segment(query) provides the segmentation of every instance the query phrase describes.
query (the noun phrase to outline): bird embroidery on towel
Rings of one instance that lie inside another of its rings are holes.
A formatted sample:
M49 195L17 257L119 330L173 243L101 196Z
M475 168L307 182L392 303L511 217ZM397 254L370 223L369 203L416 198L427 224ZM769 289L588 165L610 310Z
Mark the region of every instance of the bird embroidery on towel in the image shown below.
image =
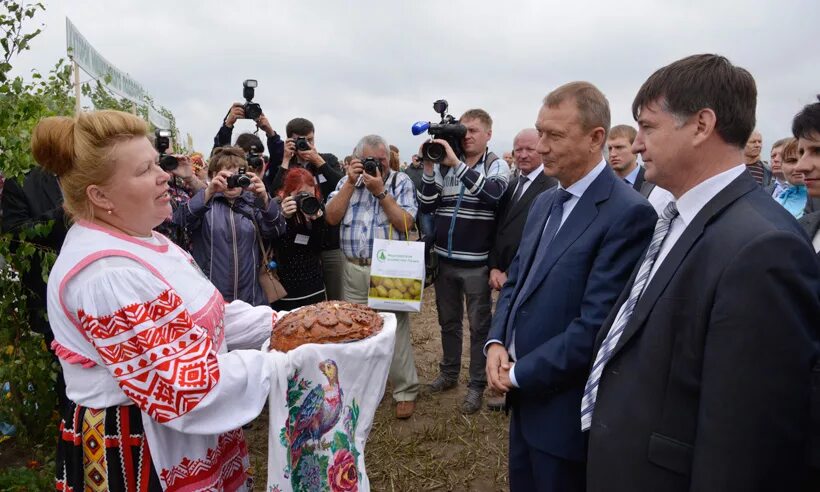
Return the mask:
M316 385L304 399L295 418L290 446L292 467L295 466L302 452L302 447L310 441L315 441L318 446L328 446L320 440L325 434L333 429L339 421L342 411L342 400L343 394L338 379L338 369L334 360L326 359L319 364L319 369L328 378L328 385Z

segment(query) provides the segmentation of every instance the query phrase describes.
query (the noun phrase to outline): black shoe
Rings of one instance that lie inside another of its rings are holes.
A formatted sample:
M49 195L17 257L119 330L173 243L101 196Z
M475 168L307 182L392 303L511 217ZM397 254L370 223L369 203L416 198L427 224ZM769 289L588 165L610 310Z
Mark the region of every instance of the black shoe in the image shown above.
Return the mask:
M436 379L427 385L426 384L426 389L428 394L432 394L441 392L455 388L457 385L457 381L446 378L443 374L439 374Z
M473 414L477 412L481 409L482 402L483 390L480 390L472 388L468 388L468 390L463 402L461 409L463 414Z

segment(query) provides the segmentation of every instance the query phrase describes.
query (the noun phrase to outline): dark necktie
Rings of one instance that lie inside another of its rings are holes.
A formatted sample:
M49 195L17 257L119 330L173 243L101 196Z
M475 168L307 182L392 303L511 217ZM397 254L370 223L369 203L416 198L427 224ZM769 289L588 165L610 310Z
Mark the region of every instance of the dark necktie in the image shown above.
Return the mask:
M517 203L523 194L525 185L528 181L528 177L523 175L522 174L519 178L518 186L515 192L512 202L513 204Z
M549 216L547 222L537 246L537 251L531 267L528 271L528 274L520 292L522 292L529 287L535 277L534 273L538 271L539 266L543 262L551 242L554 238L560 227L563 213L563 206L566 201L574 196L563 189L558 189L555 194L553 202L549 212Z

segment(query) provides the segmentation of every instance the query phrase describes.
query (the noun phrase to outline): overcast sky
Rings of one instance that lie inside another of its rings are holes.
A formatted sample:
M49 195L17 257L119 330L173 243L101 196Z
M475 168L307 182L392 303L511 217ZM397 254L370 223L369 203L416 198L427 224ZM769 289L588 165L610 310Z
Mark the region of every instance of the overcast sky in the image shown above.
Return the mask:
M752 72L758 84L758 123L764 137L764 154L775 139L788 135L792 116L820 91L820 53L817 35L820 3L815 0L789 1L724 0L550 1L493 2L476 0L395 2L391 1L234 1L44 1L47 10L35 19L45 25L44 32L33 41L32 50L16 58L15 70L25 75L32 67L46 71L65 55L65 16L69 17L86 39L110 62L136 79L155 100L173 111L181 132L192 134L195 149L207 152L231 102L241 101L243 79L258 78L257 99L276 130L283 134L286 122L297 115L314 121L318 150L345 156L363 134L378 133L400 148L402 160L408 160L424 139L410 135L413 121L436 119L431 103L445 97L456 117L471 107L485 108L495 120L490 148L499 154L510 149L515 132L533 125L543 96L556 87L572 80L587 80L598 86L609 98L613 124L632 123L630 106L637 89L654 70L684 56L704 52L719 53ZM233 136L255 127L246 120L238 124Z

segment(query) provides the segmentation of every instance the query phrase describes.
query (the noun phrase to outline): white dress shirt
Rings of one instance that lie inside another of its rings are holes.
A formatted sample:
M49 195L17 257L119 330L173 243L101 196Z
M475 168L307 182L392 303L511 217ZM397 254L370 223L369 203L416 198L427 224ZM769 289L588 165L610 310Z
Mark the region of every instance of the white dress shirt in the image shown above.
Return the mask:
M659 217L670 201L674 201L674 196L668 191L656 185L652 189L647 199L655 210Z
M602 159L598 164L583 177L565 189L560 183L557 189L564 189L573 196L563 204L563 212L558 231L556 231L556 236L574 208L593 181L597 178L607 165L606 161ZM515 361L515 338L514 327L512 327L513 331L511 335L511 345L508 349L511 358ZM514 387L519 387L514 372L514 362L510 372L510 379ZM503 345L503 341L499 340L489 340L484 347L485 353L489 344L498 343ZM522 277L518 280L522 282L526 279ZM546 229L547 223L545 223L544 229ZM512 299L513 304L516 299ZM532 273L531 269L528 273Z
M662 244L646 284L644 292L651 286L651 281L660 266L672 248L682 235L688 226L705 205L710 201L721 191L745 171L745 164L741 164L706 180L689 190L677 200L676 204L679 214L671 223L667 235ZM616 317L611 326L615 326L623 316L626 303L623 302Z
M812 242L815 252L816 252L820 253L820 230L818 230L818 231L815 235Z
M523 195L538 176L538 175L543 173L544 169L543 163L536 168L524 176L528 179L522 185L519 181L513 193L513 198L518 192L518 187L524 186L521 192L522 197Z
M627 175L624 178L629 184L634 186L641 168L641 166L636 165L636 167Z

